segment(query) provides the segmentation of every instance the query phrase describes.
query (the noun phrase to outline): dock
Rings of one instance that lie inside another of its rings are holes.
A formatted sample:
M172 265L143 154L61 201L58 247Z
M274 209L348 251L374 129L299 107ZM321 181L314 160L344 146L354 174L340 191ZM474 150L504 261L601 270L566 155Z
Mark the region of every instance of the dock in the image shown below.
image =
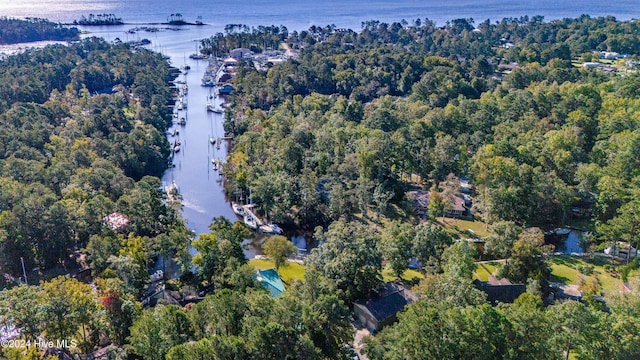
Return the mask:
M264 225L264 223L252 210L252 208L255 206L250 204L251 205L243 205L242 207L244 208L245 212L254 218L258 227Z

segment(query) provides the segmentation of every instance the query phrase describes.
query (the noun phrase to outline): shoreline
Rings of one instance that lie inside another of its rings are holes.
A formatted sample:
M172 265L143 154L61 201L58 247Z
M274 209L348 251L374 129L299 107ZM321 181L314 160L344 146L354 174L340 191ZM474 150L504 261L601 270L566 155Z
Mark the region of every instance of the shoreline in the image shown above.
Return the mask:
M131 22L133 23L124 22L126 23L108 24L88 24L66 23L62 23L59 25L68 26L73 26L92 27L115 26L148 25L156 25L177 26L210 26L210 24L202 23L197 23L185 22L174 24L167 22L143 22L139 23Z

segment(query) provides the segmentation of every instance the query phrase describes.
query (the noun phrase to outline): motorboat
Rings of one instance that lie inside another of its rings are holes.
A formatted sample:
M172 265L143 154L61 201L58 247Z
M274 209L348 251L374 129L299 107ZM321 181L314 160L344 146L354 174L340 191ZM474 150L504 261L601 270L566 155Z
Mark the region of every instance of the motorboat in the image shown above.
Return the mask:
M183 117L182 117L178 120L178 124L183 126L186 125L186 119Z
M216 142L216 138L212 137L211 138L210 136L209 141L213 146Z
M232 203L232 208L235 214L239 216L245 216L246 214L245 208L240 205L235 203Z
M207 103L206 107L208 112L212 112L218 114L224 113L223 112L223 110L216 108L215 107L213 104L209 103Z
M248 214L247 213L244 217L244 223L249 227L253 229L257 229L258 226L256 221L254 217Z
M266 224L259 227L259 228L263 233L272 234L282 234L283 232L282 228L281 228L276 224Z

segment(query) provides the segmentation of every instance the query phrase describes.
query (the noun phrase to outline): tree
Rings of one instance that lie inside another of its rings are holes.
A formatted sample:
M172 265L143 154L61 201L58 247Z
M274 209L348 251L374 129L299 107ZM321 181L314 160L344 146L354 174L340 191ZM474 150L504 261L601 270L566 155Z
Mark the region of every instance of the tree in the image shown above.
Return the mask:
M504 316L496 309L487 304L473 307L459 307L443 304L436 306L424 301L419 301L407 306L404 312L399 314L399 322L395 325L386 328L374 338L370 337L365 339L367 346L364 350L370 359L498 359L506 358L509 344L506 335L508 331L508 324Z
M45 334L50 338L63 339L75 339L76 334L81 330L82 336L82 340L80 343L85 351L91 349L93 344L89 342L86 331L91 326L93 321L98 319L102 315L101 310L94 292L91 286L70 278L64 277L57 277L48 282L44 282L42 286L42 294L43 312L48 315L43 319L43 326Z
M442 255L446 248L452 244L453 240L449 234L442 227L435 223L427 222L416 226L415 231L415 236L413 240L413 252L418 260L426 267L431 269L431 272L440 272Z
M443 271L448 275L462 278L471 279L476 268L475 257L477 252L475 244L467 241L462 240L456 242L447 248L445 250L442 257L444 261Z
M510 280L517 283L526 283L527 279L532 278L538 280L542 289L543 293L546 293L551 272L543 254L552 250L549 247L544 245L544 236L539 228L529 228L522 232L513 247L512 257L507 260L499 272L499 276L508 278Z
M565 359L569 359L571 352L582 347L588 348L595 343L600 335L597 331L598 315L582 303L574 301L567 301L550 308L549 315L552 319L552 338L558 345L565 355Z
M491 230L490 235L485 238L485 252L491 256L498 258L506 258L511 256L512 248L519 235L521 230L514 222L508 221L500 221L491 225Z
M159 305L154 308L146 310L141 315L134 323L131 328L131 334L129 338L129 346L134 353L146 359L157 360L163 360L168 351L174 346L185 343L193 338L194 330L191 321L184 310L174 305Z
M282 319L281 322L292 328L300 329L302 334L306 335L310 339L326 358L339 359L345 356L345 348L344 344L349 342L353 337L353 328L351 324L348 308L336 293L335 285L328 279L324 277L317 271L310 268L305 274L305 280L301 282L295 282L282 296L278 298L278 302L286 309L297 309L284 315L289 321Z
M21 329L20 334L26 340L35 338L40 334L44 320L43 305L41 302L41 288L37 286L20 285L0 292L0 319L2 319L0 326L8 329L14 326Z
M413 245L412 243L415 236L415 232L413 228L410 224L405 224L395 221L385 227L382 232L380 239L380 251L391 267L398 278L401 276L408 267L408 263L413 253Z
M636 257L637 255L637 249L640 245L640 241L638 237L640 222L640 191L635 191L634 196L631 200L623 205L618 209L616 217L598 227L598 231L602 233L607 240L614 241L623 240L627 242L629 248L627 254L627 263L629 263L631 254L631 249L632 245L636 245Z
M442 195L433 188L430 193L428 208L428 213L430 219L435 221L437 217L441 215L443 223L445 223L445 219L444 216L446 208L446 202Z
M285 237L280 235L277 235L267 238L264 243L262 248L266 255L273 260L275 266L277 271L281 266L286 265L286 261L288 257L296 253L297 249L294 244Z
M308 263L317 269L321 274L334 281L338 289L342 290L345 302L368 296L371 290L377 288L381 283L381 256L376 245L377 239L372 230L356 223L340 220L331 224L325 234L316 232L317 239L324 243L320 246L315 248L307 258Z

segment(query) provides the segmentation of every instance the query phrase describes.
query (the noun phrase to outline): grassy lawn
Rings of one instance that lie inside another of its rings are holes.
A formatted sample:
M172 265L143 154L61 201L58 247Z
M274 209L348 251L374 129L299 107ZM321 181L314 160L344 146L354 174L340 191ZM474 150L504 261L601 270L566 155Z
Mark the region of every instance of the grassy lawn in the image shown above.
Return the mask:
M296 280L303 280L304 278L305 269L303 265L293 262L287 262L286 266L281 267L278 272L283 281L286 285L290 285ZM257 270L261 270L275 268L273 261L269 260L249 260L249 265L253 266Z
M566 255L550 257L548 261L552 272L551 281L569 285L570 284L579 285L581 276L586 280L594 277L598 279L604 293L608 293L618 291L621 287L622 282L604 270L603 265L608 264L608 259L599 257L590 260ZM474 278L483 281L487 281L490 275L495 274L499 263L483 263L479 264L474 274ZM594 265L593 273L590 276L582 275L579 270L580 266ZM631 272L630 277L640 276L640 270Z
M449 218L445 218L446 222L443 224L440 216L437 221L441 224L444 225L445 229L453 235L456 235L462 238L478 237L481 238L485 237L489 235L489 233L486 229L486 224L480 221L473 221L458 219Z
M416 277L420 279L424 277L419 271L411 269L407 269L401 277L404 281L409 281ZM383 269L382 275L383 273L383 280L385 283L388 282L393 281L396 279L395 275L392 270L389 266L388 266Z
M495 263L486 263L478 264L478 266L474 274L474 278L479 280L482 281L488 281L490 275L492 275L496 273L498 263L497 262Z
M598 279L602 287L603 293L608 293L618 291L621 287L622 283L620 279L614 277L602 268L609 261L605 258L596 257L593 261L586 259L565 255L567 256L554 256L549 259L552 271L552 281L560 282L566 284L578 284L581 276L586 279L594 277ZM591 276L582 275L578 269L581 266L586 266L593 265L594 269Z

